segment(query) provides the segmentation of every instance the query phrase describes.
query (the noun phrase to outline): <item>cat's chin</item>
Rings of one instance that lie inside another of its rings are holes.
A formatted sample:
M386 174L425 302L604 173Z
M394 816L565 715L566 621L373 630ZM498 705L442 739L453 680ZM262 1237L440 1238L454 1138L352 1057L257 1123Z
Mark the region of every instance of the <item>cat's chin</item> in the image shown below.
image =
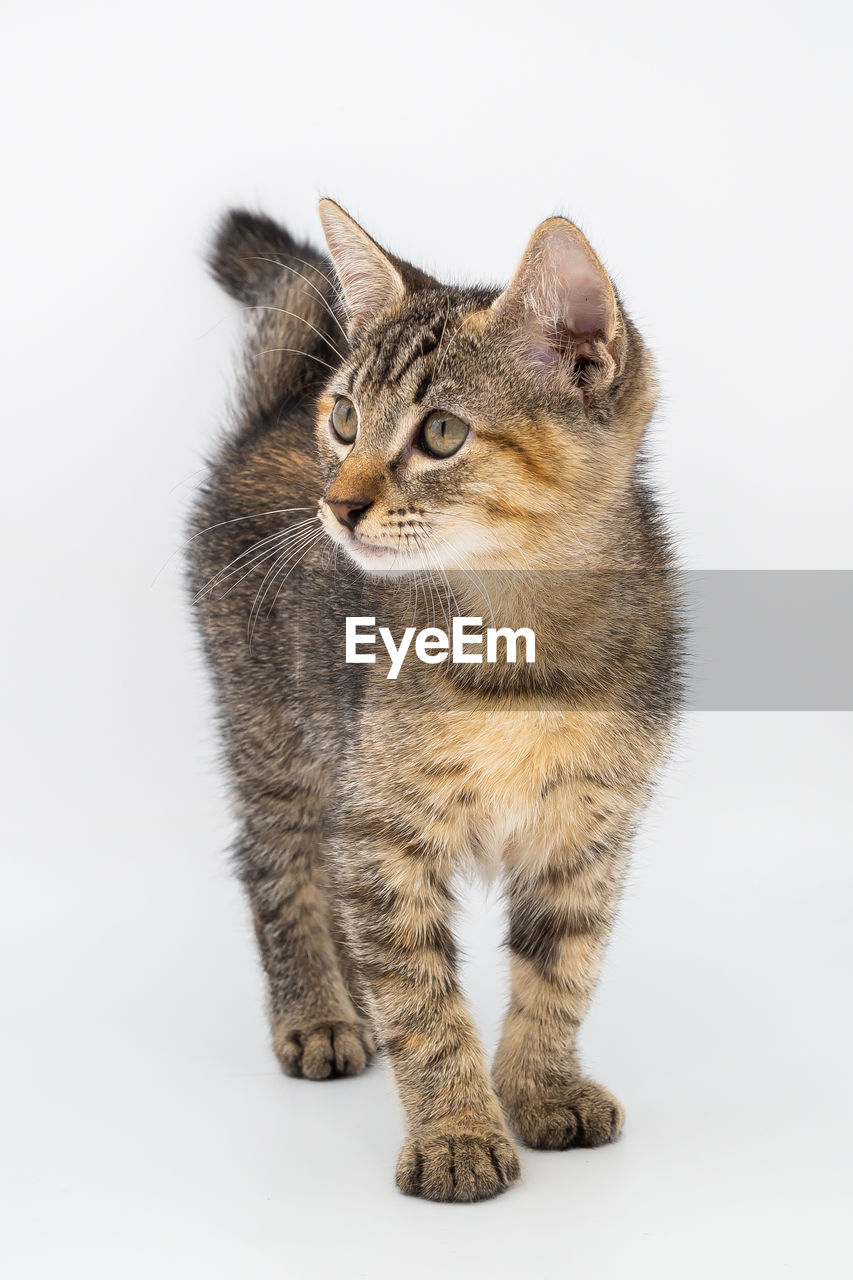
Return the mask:
M412 570L415 566L410 556L393 548L370 544L350 535L345 542L335 539L337 545L341 547L355 564L365 572L378 577L395 577Z

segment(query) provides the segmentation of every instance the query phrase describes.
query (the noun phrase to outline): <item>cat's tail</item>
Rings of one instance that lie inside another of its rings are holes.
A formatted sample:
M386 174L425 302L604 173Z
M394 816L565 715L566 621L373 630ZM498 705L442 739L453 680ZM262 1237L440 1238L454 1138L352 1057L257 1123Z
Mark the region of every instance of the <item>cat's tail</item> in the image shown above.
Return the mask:
M327 379L346 349L346 333L331 261L309 244L297 241L285 228L267 216L240 209L227 212L218 224L206 259L213 278L245 308L250 321L247 378L264 401L280 399L282 393L300 395Z

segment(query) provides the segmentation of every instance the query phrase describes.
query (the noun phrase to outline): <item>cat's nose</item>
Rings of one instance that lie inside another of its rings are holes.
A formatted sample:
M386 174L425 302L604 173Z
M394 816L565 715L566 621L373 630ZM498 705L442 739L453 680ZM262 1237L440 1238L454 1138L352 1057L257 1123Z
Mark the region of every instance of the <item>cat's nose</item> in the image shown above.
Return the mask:
M357 522L372 505L372 499L352 498L341 501L327 501L327 505L332 511L339 523L353 531Z

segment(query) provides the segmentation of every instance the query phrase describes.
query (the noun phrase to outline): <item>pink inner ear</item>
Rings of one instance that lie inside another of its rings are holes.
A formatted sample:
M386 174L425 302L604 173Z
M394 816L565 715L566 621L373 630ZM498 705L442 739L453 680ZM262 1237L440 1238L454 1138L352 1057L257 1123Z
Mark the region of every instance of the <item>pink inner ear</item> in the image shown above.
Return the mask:
M608 341L612 338L615 326L615 309L611 289L603 277L601 268L591 260L586 250L569 232L551 231L542 247L538 265L542 310L575 337L580 338L600 334Z

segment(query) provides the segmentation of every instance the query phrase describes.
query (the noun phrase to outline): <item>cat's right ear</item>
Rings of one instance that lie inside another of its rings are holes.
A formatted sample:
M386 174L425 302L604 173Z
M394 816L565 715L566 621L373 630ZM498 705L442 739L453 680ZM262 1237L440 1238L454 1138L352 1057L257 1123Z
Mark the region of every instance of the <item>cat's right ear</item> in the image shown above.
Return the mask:
M406 294L406 284L398 264L334 201L324 197L319 204L319 213L331 258L339 280L351 327L353 331L401 301Z

